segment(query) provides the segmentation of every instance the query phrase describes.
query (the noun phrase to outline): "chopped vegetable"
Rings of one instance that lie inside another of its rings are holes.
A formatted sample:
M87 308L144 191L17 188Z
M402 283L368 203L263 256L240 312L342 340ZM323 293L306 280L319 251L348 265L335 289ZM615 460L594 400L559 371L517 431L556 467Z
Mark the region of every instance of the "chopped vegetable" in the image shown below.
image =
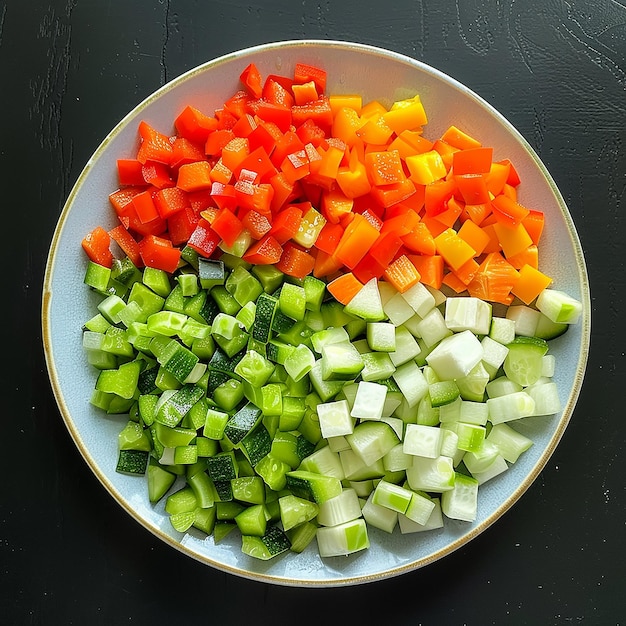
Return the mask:
M581 316L582 303L552 287L552 279L539 269L540 238L546 227L543 212L518 201L519 178L510 160L494 161L494 150L454 125L432 140L423 135L428 116L418 95L384 106L352 95L326 94L327 71L299 62L292 76L263 76L252 62L240 73L241 89L212 113L186 106L174 120L174 132L163 132L141 121L137 155L117 162L120 187L108 197L120 224L108 231L96 226L81 242L88 259L84 284L102 296L96 315L84 324L83 345L90 365L100 370L90 403L104 412L123 415L117 471L147 476L149 501L163 500L173 528L186 533L191 527L220 539L237 528L245 555L265 560L305 549L314 540L323 559L368 549L370 528L408 533L440 528L446 518L470 522L476 519L480 485L508 469L533 443L515 429L515 419L557 413L561 408L548 341L563 334ZM494 316L493 304L508 306L506 316Z

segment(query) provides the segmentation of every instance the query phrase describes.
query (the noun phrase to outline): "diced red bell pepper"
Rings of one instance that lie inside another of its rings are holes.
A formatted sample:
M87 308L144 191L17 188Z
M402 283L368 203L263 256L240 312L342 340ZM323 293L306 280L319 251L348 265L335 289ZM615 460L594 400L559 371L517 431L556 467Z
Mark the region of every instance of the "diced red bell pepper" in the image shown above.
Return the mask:
M219 209L215 218L211 223L211 227L228 246L232 246L235 242L243 230L243 226L240 219L229 209Z
M262 92L262 98L265 102L287 108L288 109L294 105L294 97L290 89L272 77L269 77L265 82Z
M91 261L100 265L111 268L113 261L113 255L110 249L110 243L111 239L109 234L102 226L97 226L84 237L81 243L83 249Z
M318 93L322 94L325 92L327 80L327 72L321 68L301 62L295 64L294 73L294 82L302 84L311 81L315 83Z
M279 242L272 236L268 234L252 245L243 256L243 260L258 265L268 265L278 263L284 250Z
M254 63L250 63L242 72L240 75L240 80L245 86L250 95L257 99L261 97L263 89L262 79L261 74L258 68Z
M134 196L131 201L139 220L143 225L159 217L159 213L156 205L154 201L154 192L150 189L148 189Z
M210 224L204 218L200 218L193 232L189 238L187 245L204 257L210 257L217 248L221 239L219 235L212 229Z
M197 212L190 206L186 206L181 210L171 215L167 219L167 231L173 246L186 244L195 229L200 218Z
M181 252L179 248L173 246L170 240L163 237L159 237L154 235L146 235L139 243L141 258L146 266L164 270L172 274L178 266L180 259Z
M138 243L126 228L121 224L108 231L111 238L115 241L122 251L131 261L136 267L143 267L143 262L141 257Z
M117 162L118 180L120 185L125 186L142 185L146 184L142 172L143 165L136 159L118 159Z
M158 189L169 187L175 185L169 166L155 161L147 161L142 168L142 175L146 184L152 185Z
M294 237L299 228L303 213L301 209L296 206L292 205L286 207L275 215L273 219L271 231L270 232L279 243L283 244Z
M144 164L148 161L153 161L164 164L170 165L173 153L173 147L169 137L158 131L145 121L142 120L139 125L139 132L141 139L141 143L137 155L137 160Z
M159 214L162 218L166 219L190 205L185 191L177 187L169 187L158 191L154 195L154 201Z
M216 118L207 115L192 106L186 106L181 112L175 120L175 126L178 136L186 138L195 143L201 144L205 143L210 133L216 129L218 122Z
M297 246L290 244L285 244L280 260L276 264L276 268L288 275L297 278L303 278L311 273L315 265L315 257Z

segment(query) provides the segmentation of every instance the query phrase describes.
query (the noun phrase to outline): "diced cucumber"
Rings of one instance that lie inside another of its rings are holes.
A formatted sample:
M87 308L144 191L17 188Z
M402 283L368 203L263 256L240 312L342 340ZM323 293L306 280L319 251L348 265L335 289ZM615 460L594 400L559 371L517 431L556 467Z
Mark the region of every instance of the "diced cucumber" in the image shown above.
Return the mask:
M323 526L333 526L354 520L361 517L361 508L356 491L352 488L344 488L340 494L326 500L320 504L317 519L318 523Z
M386 317L383 307L379 290L377 279L373 278L368 281L346 305L344 310L349 314L358 317L368 322L375 322L384 320Z
M317 540L320 556L324 557L343 556L368 548L370 544L366 524L364 518L360 518L331 527L320 527L317 531Z
M453 489L443 492L441 498L441 504L443 512L448 518L471 522L475 520L477 515L478 481L474 478L460 473L456 473Z
M507 345L508 351L503 364L503 368L504 372L509 379L517 383L523 387L534 384L541 376L542 372L542 362L543 356L548 352L548 346L545 340L535 337L517 337L514 341Z
M445 309L445 318L446 326L454 332L460 332L466 330L478 335L488 335L491 329L492 309L492 305L478 298L472 297L451 297L446 300Z
M393 428L387 423L380 421L365 421L358 424L351 433L345 436L353 452L368 466L382 459L393 447L400 442Z
M242 552L247 555L262 560L269 560L284 552L289 551L291 544L286 534L277 526L269 526L262 537L247 535L242 535Z
M342 486L341 482L338 478L331 476L326 476L303 470L294 470L286 474L287 480L286 486L293 494L320 504L325 501L340 494L342 490Z
M316 503L309 500L298 497L292 494L288 494L279 498L280 518L284 530L287 531L305 522L313 520L317 515L319 511L319 507Z
M573 324L578 322L582 313L583 308L581 302L563 291L555 289L545 288L539 295L536 300L536 308L554 323Z
M483 355L483 350L480 342L470 330L465 330L445 338L434 348L426 358L426 362L432 367L441 380L452 380L466 376L481 360Z

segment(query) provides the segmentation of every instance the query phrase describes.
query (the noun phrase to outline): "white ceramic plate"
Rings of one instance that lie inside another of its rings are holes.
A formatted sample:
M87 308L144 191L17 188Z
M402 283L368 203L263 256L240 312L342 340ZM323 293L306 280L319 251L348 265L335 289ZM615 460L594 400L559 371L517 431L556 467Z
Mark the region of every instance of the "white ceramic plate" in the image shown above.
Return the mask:
M503 116L468 88L433 68L400 54L364 45L343 42L302 40L272 43L229 54L191 70L157 91L134 109L106 137L83 170L64 207L53 238L45 278L42 319L45 352L53 390L64 421L87 464L118 503L145 528L189 556L224 571L244 577L284 585L333 586L361 583L394 576L425 566L466 544L500 518L530 486L551 456L570 419L582 384L590 340L590 297L583 252L571 217L552 178L530 146ZM377 98L386 104L419 93L430 119L424 134L434 139L452 123L494 148L494 158L511 158L522 178L521 203L545 211L547 222L541 253L541 268L555 279L554 286L583 301L582 321L550 345L558 364L556 379L564 410L556 416L522 420L516 426L535 443L507 472L481 486L477 521L470 523L447 520L443 530L405 535L396 530L392 535L371 528L371 549L351 556L321 560L314 544L300 555L288 554L264 563L241 554L238 533L217 544L198 533L179 534L173 530L161 504L150 505L144 480L115 473L118 433L123 422L120 416L104 416L89 404L97 373L87 365L81 344L81 325L92 316L97 299L82 284L87 260L79 244L83 236L97 225L113 227L116 220L106 197L117 188L116 159L136 153L138 122L144 119L163 132L171 132L175 116L188 104L210 113L239 87L238 75L253 60L264 76L271 73L289 75L298 61L319 65L328 71L327 93L360 93L364 102Z

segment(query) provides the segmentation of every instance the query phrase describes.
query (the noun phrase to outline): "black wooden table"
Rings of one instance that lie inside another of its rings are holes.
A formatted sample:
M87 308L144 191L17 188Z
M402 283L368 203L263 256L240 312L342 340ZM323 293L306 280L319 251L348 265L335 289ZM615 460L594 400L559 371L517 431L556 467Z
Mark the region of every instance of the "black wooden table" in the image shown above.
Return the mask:
M2 308L3 398L0 439L3 474L0 489L0 623L10 625L200 623L339 623L340 615L357 624L626 624L626 512L624 384L626 380L624 324L624 253L626 197L626 7L616 0L457 0L453 2L420 0L323 2L271 0L256 2L174 0L90 2L86 0L10 0L0 3L0 198L5 224L2 267L6 297ZM593 299L592 351L580 401L560 445L535 484L501 520L465 547L426 568L390 580L348 588L306 589L273 586L234 577L202 565L164 544L130 518L98 483L72 442L53 399L44 363L40 319L43 273L50 240L64 202L78 174L106 133L135 105L161 85L202 62L237 49L270 41L301 38L344 39L388 48L424 61L466 84L507 116L540 154L560 188L578 227L587 260Z

